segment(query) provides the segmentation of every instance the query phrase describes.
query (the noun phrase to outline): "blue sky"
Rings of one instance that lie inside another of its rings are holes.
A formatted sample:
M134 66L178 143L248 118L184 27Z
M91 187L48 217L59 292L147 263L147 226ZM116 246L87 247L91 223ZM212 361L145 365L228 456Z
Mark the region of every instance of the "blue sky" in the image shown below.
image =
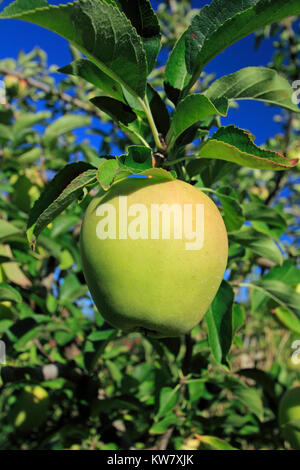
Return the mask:
M17 57L20 48L29 53L36 45L47 51L49 64L54 64L62 66L70 62L70 54L67 45L67 41L49 31L22 21L12 20L5 20L0 22L0 59L8 57ZM206 67L206 72L213 73L218 77L234 72L241 68L248 66L267 66L273 56L272 40L265 40L258 51L254 51L254 36L252 35L238 42L226 50ZM279 108L273 107L267 107L261 102L241 101L238 110L231 110L228 117L223 120L223 124L235 124L252 132L256 138L256 143L260 145L268 138L281 130L280 124L274 122L273 117L279 112ZM191 4L198 9L210 1L194 0ZM12 2L11 0L3 0L0 5L1 10ZM49 0L51 4L67 3L67 0ZM160 0L151 0L154 9L159 4Z

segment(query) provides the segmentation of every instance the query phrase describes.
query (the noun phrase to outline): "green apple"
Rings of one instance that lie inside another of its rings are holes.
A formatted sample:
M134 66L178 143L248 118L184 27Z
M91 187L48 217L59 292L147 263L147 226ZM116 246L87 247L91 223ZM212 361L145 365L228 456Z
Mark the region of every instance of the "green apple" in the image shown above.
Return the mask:
M125 331L141 331L153 337L175 337L186 333L198 323L206 312L216 293L223 277L227 262L228 244L226 229L219 211L213 201L201 191L186 183L178 180L159 182L150 180L128 178L116 184L107 192L101 191L99 195L93 198L85 214L81 232L81 251L84 275L94 301L99 311L110 324ZM163 209L158 220L156 210ZM111 222L113 215L116 222Z
M11 97L16 97L18 94L19 84L19 80L16 76L9 74L7 74L4 79L5 86L6 90L6 93Z
M20 79L16 76L11 74L7 74L4 79L5 86L7 95L11 98L21 97L24 93L28 85L27 86L27 81L24 79Z
M280 401L279 408L279 424L282 430L282 434L285 440L290 443L290 444L293 449L300 450L300 386L287 390L283 396Z
M17 432L24 433L36 430L44 424L46 420L50 402L48 392L40 386L31 386L29 385L24 387L24 388L19 396L17 401L13 406L9 414L9 421L15 428Z

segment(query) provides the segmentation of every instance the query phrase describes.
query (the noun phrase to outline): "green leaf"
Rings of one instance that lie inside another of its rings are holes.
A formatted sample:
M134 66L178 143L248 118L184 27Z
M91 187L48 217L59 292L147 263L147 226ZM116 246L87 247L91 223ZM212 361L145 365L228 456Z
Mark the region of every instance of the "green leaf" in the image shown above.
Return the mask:
M223 208L224 214L224 221L228 232L239 230L243 226L245 219L242 206L239 204L236 191L232 187L228 186L221 186L216 192L216 194L220 200Z
M232 125L226 127L222 127L209 139L201 145L198 154L199 157L224 160L252 168L267 170L284 170L293 167L298 163L298 159L289 159L280 154L270 150L261 149L253 143L253 137L248 131L240 129Z
M15 289L9 285L5 283L0 283L0 301L7 301L19 303L22 302L22 298L19 292Z
M106 329L108 330L103 330L103 334L100 339L95 339L89 340L85 343L84 352L84 363L87 370L90 371L97 365L98 360L103 353L107 344L116 338L117 333L117 329Z
M122 88L119 83L106 74L98 67L94 63L87 59L79 59L74 61L68 65L57 70L61 73L77 76L87 81L103 91L107 94L116 99L120 101L124 101L123 93Z
M179 419L174 413L170 413L160 421L153 424L150 429L149 432L152 436L153 433L155 435L164 434L168 428L174 424L179 424Z
M6 141L12 140L13 136L12 131L11 133L11 128L8 126L0 123L0 139Z
M68 164L64 169L60 171L50 183L46 187L43 193L34 205L30 213L27 229L27 236L30 243L34 244L36 239L42 230L73 201L80 197L83 188L96 182L96 169L84 162Z
M223 109L225 112L223 115L226 115L226 107L220 106L220 110L216 108L214 104L205 95L201 94L188 95L184 100L179 103L173 115L172 120L170 132L174 133L172 138L177 139L183 132L194 124L206 118L211 115L216 114L222 114Z
M300 109L293 103L292 98L294 91L287 80L278 74L275 70L262 67L246 67L232 74L223 77L217 80L206 90L205 94L218 108L218 103L222 103L226 100L233 100L248 99L262 101L267 103L285 108L294 112L300 112Z
M152 179L156 182L161 181L169 181L174 179L172 173L161 168L152 168L143 171L139 174L144 175L145 175Z
M166 136L170 126L170 118L168 110L159 93L149 84L147 86L147 96L150 107L156 126L158 130L162 135Z
M245 323L246 315L244 307L240 304L236 303L234 303L233 308L233 331L235 332L239 330Z
M2 219L1 221L0 219L0 240L2 240L10 237L11 236L15 235L20 233L20 230L12 224Z
M224 386L229 389L232 393L234 395L253 413L257 416L260 421L262 421L264 413L263 410L263 404L259 393L257 389L251 388L246 385L241 381L235 377L227 375L224 382Z
M95 342L100 341L107 340L115 330L113 329L108 329L106 330L94 331L89 335L87 339L90 341Z
M178 403L179 399L179 394L178 387L173 388L169 387L164 387L160 390L159 399L159 408L155 418L156 421L163 416L167 415L171 410L173 410Z
M300 269L293 265L292 260L285 260L282 266L274 266L267 274L262 277L262 280L278 280L290 286L296 286L300 281ZM259 310L262 306L269 298L269 297L265 295L263 291L255 289L251 294L252 307L252 311ZM287 327L288 318L282 314L281 316L285 323ZM279 319L279 314L277 316Z
M86 294L87 290L87 286L80 283L76 275L75 274L71 274L66 277L63 282L60 288L60 295L59 302L64 303L67 301L72 303L77 299L84 296Z
M42 153L42 149L38 147L35 147L25 152L21 155L18 158L18 163L19 163L23 166L31 165L37 161L40 157Z
M229 235L229 239L249 249L257 255L264 257L272 261L277 264L282 264L282 257L281 253L279 249L273 240L268 236L262 233L257 231L251 227L244 227L243 229L237 232L233 232Z
M177 40L172 50L166 65L165 71L164 86L166 93L167 97L176 105L180 99L182 90L184 90L188 84L191 76L187 73L185 57L185 52L186 48L185 44L186 38L186 32Z
M292 331L298 334L300 334L300 319L299 319L295 316L293 312L282 307L278 307L272 311L276 316L279 321L287 328Z
M173 178L171 173L161 168L149 168L145 170L144 168L149 166L150 149L142 146L132 146L128 148L134 148L135 156L134 158L140 158L139 162L133 163L132 149L128 160L129 166L127 166L126 160L126 156L119 157L115 159L104 161L99 167L97 173L97 178L99 183L103 190L107 191L113 184L132 176L141 175L141 177L150 178L156 181L163 181L172 180ZM142 158L145 158L144 162L141 161ZM139 157L136 156L138 152Z
M91 118L88 116L73 114L67 114L60 117L47 126L46 130L43 136L42 141L43 144L48 147L53 147L56 143L58 137L66 133L78 128L89 126L91 122Z
M208 329L208 338L210 347L214 358L218 364L227 366L227 356L231 346L233 330L232 317L232 309L234 297L233 290L229 283L223 281L219 289L217 294L207 312L205 316Z
M52 294L48 294L46 298L46 306L48 311L52 314L54 314L56 312L58 303L57 304L57 300Z
M49 29L65 38L106 74L123 85L134 95L144 97L146 88L147 62L142 40L135 29L125 15L114 6L103 1L83 0L58 6L50 5L43 0L31 2L27 0L17 0L0 13L0 18L13 18L28 21Z
M197 433L197 439L199 440L200 446L201 444L200 450L204 447L213 450L238 450L237 448L233 447L225 441L216 437L212 436L204 435L198 435Z
M6 279L24 288L31 287L32 283L29 278L27 278L17 263L13 261L9 261L2 264L2 268ZM11 250L10 245L0 245L0 256L5 256L11 259L13 258L13 254ZM21 241L24 242L23 238Z
M50 112L44 111L40 111L42 112L34 113L27 113L21 114L21 116L13 122L12 130L14 137L16 136L24 130L29 128L30 129L35 125L41 123L47 119L50 119L52 115ZM0 13L0 17L1 19L1 15Z
M289 286L282 282L277 280L264 280L252 282L249 286L260 290L266 295L272 299L282 307L289 310L293 313L300 319L300 295L293 289Z
M258 202L252 202L243 204L243 209L246 219L250 221L262 221L266 223L270 226L280 228L284 232L287 227L287 223L285 219L275 208L267 206L265 204Z
M115 99L108 97L103 96L99 97L96 97L89 100L96 106L107 114L115 121L119 123L120 122L126 126L131 123L137 119L137 115L133 111L130 106Z
M165 137L170 127L170 118L168 110L166 105L158 92L148 83L147 86L146 93L147 97L150 107L153 118L158 131ZM138 99L134 97L123 88L124 96L128 104L136 113L141 118L145 121L146 117L144 110L140 103ZM148 133L148 129L146 128L146 129Z
M291 260L285 260L282 266L274 266L265 276L264 274L263 280L270 279L280 280L282 282L291 286L296 286L300 281L300 269L295 266Z
M117 159L110 159L112 160L107 160L100 165L97 171L97 179L99 183L103 190L108 190L112 185L116 178L117 174L120 169L119 164Z
M133 171L137 171L139 172L148 169L152 168L152 151L149 147L134 145L128 147L128 155L123 156L118 160L122 162L122 168L124 164L124 169L129 169Z
M268 373L260 369L254 368L247 369L240 369L238 372L239 375L249 378L255 381L258 386L262 387L264 393L276 403L276 391L275 393L276 380Z
M236 41L267 25L293 15L298 15L300 11L299 0L246 0L242 2L238 0L233 0L229 3L223 0L213 0L210 4L201 9L198 15L193 18L191 25L178 41L169 58L166 69L165 80L165 87L169 98L176 101L190 89L197 80L206 64L221 52Z
M14 321L7 319L1 319L0 322L0 334L5 334L14 323Z
M199 400L199 399L205 395L205 387L204 380L200 378L198 382L196 378L195 381L191 381L188 385L189 399L190 403L192 403Z
M130 21L143 41L143 46L146 53L148 68L148 75L155 66L157 56L161 46L161 39L160 28L157 16L152 8L149 0L135 0L135 3L130 0L118 0L118 2L122 8L122 10Z

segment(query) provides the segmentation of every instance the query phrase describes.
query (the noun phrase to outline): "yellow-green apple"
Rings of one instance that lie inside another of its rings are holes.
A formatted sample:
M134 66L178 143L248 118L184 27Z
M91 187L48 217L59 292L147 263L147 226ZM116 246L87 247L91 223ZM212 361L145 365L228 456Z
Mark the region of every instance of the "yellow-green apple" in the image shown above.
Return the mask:
M12 74L7 74L4 79L5 86L7 95L12 98L19 97L23 95L28 85L27 86L27 81L24 79L20 79L16 76Z
M81 232L81 251L84 275L94 301L99 311L110 324L125 331L141 331L153 337L170 337L185 334L200 321L214 298L223 277L227 262L228 250L227 234L221 214L212 200L202 192L189 184L178 180L158 182L153 179L138 179L128 178L112 186L108 192L100 191L99 195L93 198L85 214Z
M16 402L12 407L9 414L9 422L13 425L17 432L26 433L37 429L45 423L50 402L48 392L40 386L35 386L27 385L23 389Z
M290 444L293 449L300 450L300 386L287 390L283 396L280 401L279 408L279 423L282 430L282 434L286 441L290 443Z

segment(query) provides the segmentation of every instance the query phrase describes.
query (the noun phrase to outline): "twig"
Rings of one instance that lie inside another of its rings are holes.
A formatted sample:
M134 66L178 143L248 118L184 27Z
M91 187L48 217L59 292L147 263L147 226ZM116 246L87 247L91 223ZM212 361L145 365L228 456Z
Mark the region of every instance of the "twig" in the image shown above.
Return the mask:
M276 263L272 261L267 259L268 258L258 257L256 261L258 265L259 266L263 268L267 268L269 269L275 266Z
M285 183L285 174L282 172L278 173L276 173L276 177L275 175L276 180L274 189L270 192L269 196L266 198L265 203L266 205L270 205L274 200L278 194L279 194Z
M166 450L169 442L174 430L174 426L172 426L161 436L157 443L155 447L156 450Z
M12 75L20 79L24 80L31 86L53 96L58 98L63 101L74 106L79 109L83 110L87 113L95 116L98 118L102 118L102 113L98 109L83 101L66 93L57 90L51 86L41 81L31 77L27 77L23 74L19 72L10 70L4 67L0 66L0 75Z
M46 352L38 339L34 339L33 342L36 346L40 353L46 358L47 358L50 363L54 363L55 361L51 356L46 353L48 352Z
M189 334L185 335L185 347L186 345L185 357L184 355L182 370L184 375L187 375L190 367L190 361L191 363L193 345L192 343L191 336L192 335Z

